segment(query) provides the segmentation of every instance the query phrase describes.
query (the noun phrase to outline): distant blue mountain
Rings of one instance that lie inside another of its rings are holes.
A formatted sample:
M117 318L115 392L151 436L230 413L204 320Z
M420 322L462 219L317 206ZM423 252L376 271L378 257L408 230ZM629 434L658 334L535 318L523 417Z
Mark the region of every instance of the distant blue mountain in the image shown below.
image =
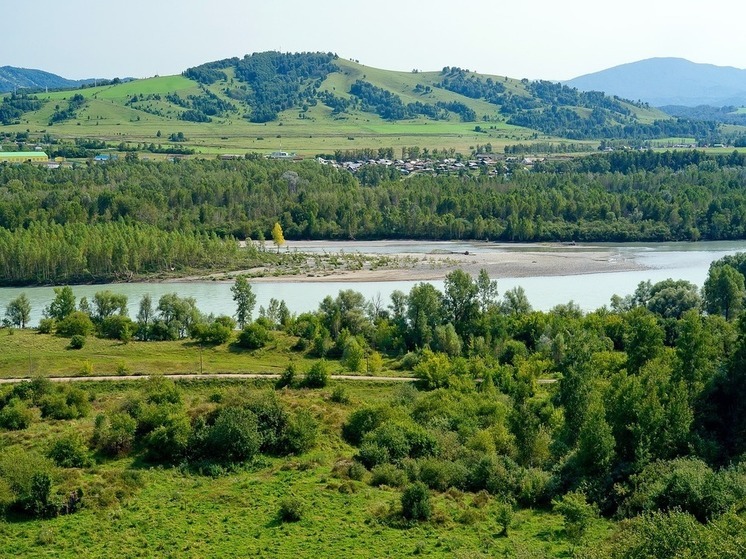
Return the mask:
M652 58L610 68L602 71L578 77L563 83L583 91L600 91L635 101L639 100L657 107L669 105L690 106L708 105L717 107L746 105L746 70L735 68L696 63L680 58Z
M93 83L94 79L76 80L70 80L51 73L35 69L29 69L6 66L0 67L0 93L10 92L19 89L25 89L42 90L46 88L53 89L69 89L78 88L89 83Z

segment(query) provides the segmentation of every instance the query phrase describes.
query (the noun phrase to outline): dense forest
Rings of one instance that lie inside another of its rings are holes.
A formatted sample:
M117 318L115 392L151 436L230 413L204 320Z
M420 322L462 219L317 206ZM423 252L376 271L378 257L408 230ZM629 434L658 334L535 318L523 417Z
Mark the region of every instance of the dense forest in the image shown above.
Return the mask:
M430 496L463 492L502 502L499 522L508 534L514 509L552 509L565 517L565 534L581 557L680 557L694 546L698 557L738 557L743 545L746 434L746 321L743 317L745 254L714 262L702 293L687 281L642 282L632 296L613 299L611 307L584 314L570 302L546 312L533 312L520 287L498 296L498 285L483 272L475 279L458 269L446 277L443 292L422 282L408 293L394 292L388 305L347 289L325 299L316 312L295 315L278 303L254 321L251 286L239 277L233 290L243 328L235 342L236 350L261 348L281 334L295 340L294 351L319 359L302 379L292 362L276 384L279 390L325 388L332 362L353 373L379 371L383 354L419 378L419 390L401 391L395 399L346 410L342 425L331 430L332 448L352 454L352 461L337 461L334 475L353 483L402 488L401 505L392 514L410 523L435 521ZM144 466L178 466L184 471L220 477L262 455L281 456L306 453L318 443L320 421L302 408L288 409L274 393L249 398L242 392L191 409L175 384L156 378L96 419L90 441L65 435L49 447L47 459L16 446L0 465L0 478L10 485L0 504L16 514L45 518L96 506L99 488L78 486L85 478L61 475L60 471L119 456L136 455ZM44 330L64 336L122 336L148 342L189 336L208 344L231 343L234 323L230 317L201 317L190 300L167 294L155 306L146 295L135 322L126 317L126 301L107 291L97 293L92 303L77 302L69 288L61 288L48 309ZM24 430L41 417L65 421L90 414L90 399L83 390L39 380L4 389L0 398L0 421L5 429ZM597 516L626 520L607 541L583 549L587 530ZM344 390L337 390L331 401L345 403ZM551 378L557 382L541 386L538 380ZM390 516L383 526L400 525Z
M52 170L30 166L0 165L0 254L3 282L73 281L63 271L59 242L77 255L67 267L83 262L80 272L103 278L152 269L144 264L150 261L136 246L123 253L102 247L88 239L100 239L107 246L140 238L144 231L157 242L200 244L204 250L170 250L162 257L169 261L174 254L192 254L188 262L175 259L169 265L184 268L209 262L208 251L219 261L237 257L234 239L267 239L275 222L279 222L287 239L479 239L499 241L643 241L740 239L746 236L746 197L744 189L746 157L737 153L714 156L695 151L662 153L627 151L540 165L532 172L517 166L503 175L417 176L402 180L388 169L364 167L355 175L310 161L297 164L262 160L151 162L125 161ZM116 254L120 265L99 256ZM224 249L213 248L227 242Z

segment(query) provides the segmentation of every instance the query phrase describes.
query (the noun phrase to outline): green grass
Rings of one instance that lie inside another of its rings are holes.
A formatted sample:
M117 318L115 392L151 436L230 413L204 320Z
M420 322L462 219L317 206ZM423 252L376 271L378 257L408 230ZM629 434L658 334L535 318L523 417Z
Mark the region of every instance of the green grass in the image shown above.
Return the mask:
M507 538L499 535L496 511L501 501L495 497L477 498L473 494L456 491L433 495L434 513L431 521L407 525L397 518L400 490L371 487L364 481L347 480L334 474L334 465L341 460L349 460L355 451L340 439L340 427L350 411L364 403L376 404L391 400L402 387L387 384L351 383L345 385L352 402L343 406L329 401L329 391L284 390L278 393L286 407L308 409L321 423L321 437L317 449L298 457L262 458L242 471L212 478L168 467L149 468L132 458L105 460L85 470L66 470L65 475L88 488L90 500L109 483L119 488L122 473L129 472L138 482L126 493L107 504L86 508L75 514L46 520L0 521L0 557L110 557L114 552L121 557L399 557L417 554L428 557L570 557L571 547L565 536L560 516L548 510L517 510ZM96 413L120 408L124 400L134 394L132 386L93 383L84 386L92 393L94 410L87 418L73 422L35 421L27 431L0 433L1 444L18 444L41 451L59 434L72 427L89 436ZM193 409L209 409L216 393L227 399L238 391L266 391L266 384L217 381L179 383L185 401ZM282 524L277 519L278 501L289 494L301 498L306 505L302 521ZM612 524L598 519L589 533L588 541L599 541L610 532Z
M200 346L192 340L168 342L132 342L125 344L118 341L88 337L84 347L79 350L68 349L69 339L27 331L0 329L0 378L81 375L89 363L94 375L119 375L121 367L129 374L148 374L199 373L201 357L203 373L281 373L292 359L300 372L307 370L314 360L290 349L296 340L280 332L273 333L273 339L267 347L254 351L243 350L230 343L217 346ZM331 362L331 373L346 372L335 362ZM385 375L396 374L385 368Z
M570 556L559 516L548 512L524 510L518 513L507 538L498 536L500 529L495 520L496 498L482 508L471 507L469 495L441 496L434 499L439 521L424 523L407 528L390 527L379 520L380 512L396 506L400 494L398 490L375 489L357 481L347 485L356 492L350 494L339 492L339 483L329 477L329 464L306 470L292 469L294 465L275 463L257 471L210 479L183 475L173 470L153 470L145 473L143 490L123 506L101 511L88 511L43 522L8 523L0 526L0 554L6 557L107 557L114 550L122 557L374 557L399 557L417 554L428 557L492 557L530 551L552 557ZM276 520L278 499L292 493L306 501L308 513L300 522L282 524Z

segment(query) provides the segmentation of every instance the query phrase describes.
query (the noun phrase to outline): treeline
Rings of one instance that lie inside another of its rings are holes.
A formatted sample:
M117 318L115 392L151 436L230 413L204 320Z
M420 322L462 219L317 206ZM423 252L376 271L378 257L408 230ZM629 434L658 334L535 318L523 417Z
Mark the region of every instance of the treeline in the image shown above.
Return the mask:
M55 106L55 110L49 121L49 125L53 125L55 123L73 119L77 117L77 111L86 105L86 99L80 94L74 94L70 99L64 109L57 105Z
M518 144L506 145L503 152L507 155L536 154L575 153L580 153L593 151L593 148L585 144L581 144L561 142L556 143L544 142L537 142L529 144Z
M273 225L279 221L287 239L482 239L512 241L653 241L745 238L746 230L745 156L738 154L710 155L688 150L668 153L620 151L565 162L537 164L533 173L516 166L509 174L498 176L416 176L403 180L390 170L366 169L360 177L311 161L297 163L256 160L226 161L187 160L172 162L117 161L106 165L82 165L75 168L50 170L32 166L0 165L0 231L11 247L21 246L32 228L57 231L52 237L71 243L73 252L82 248L74 239L84 229L114 224L118 227L147 228L154 235L178 232L220 239L270 238ZM22 274L12 273L4 281L45 281L58 273L25 270L27 280L21 280ZM61 263L61 278L87 268ZM5 260L23 262L25 257L16 251ZM115 268L104 273L124 273L134 268ZM355 155L392 155L386 151Z
M80 223L60 224L33 222L27 227L11 230L0 228L0 283L6 285L36 283L40 284L100 282L131 279L145 274L165 274L192 269L227 268L244 265L249 266L258 261L256 251L250 248L239 250L237 242L229 238L221 239L214 235L196 232L166 231L146 224L129 224L118 221L94 224Z
M595 107L588 117L581 116L575 109L553 105L549 108L517 112L508 119L508 123L535 129L548 134L577 140L586 139L620 139L639 140L672 137L693 137L700 141L710 141L719 136L719 126L716 122L694 121L681 119L657 120L651 124L647 124L628 120L623 123L618 122L608 110Z
M179 114L178 119L193 122L211 122L213 116L224 116L228 113L235 111L236 107L230 103L225 101L205 88L202 88L201 95L190 95L185 99L181 98L177 93L170 93L165 96L168 101L186 109Z
M476 76L469 74L469 71L456 67L446 67L441 71L442 79L436 86L475 99L483 99L494 104L501 104L502 96L506 88L502 83L493 81L491 77L484 80Z
M45 103L33 95L13 93L3 97L0 107L0 123L7 125L18 121L25 112L38 111Z
M397 120L415 118L420 115L435 119L447 118L447 113L435 105L416 102L405 105L399 96L387 90L383 89L363 80L358 80L351 86L350 93L361 100L363 111L374 113L387 120Z
M705 120L742 126L746 125L746 114L739 112L737 107L733 106L715 107L707 105L702 105L694 107L681 106L677 105L667 105L659 108L664 112L675 117L696 120Z

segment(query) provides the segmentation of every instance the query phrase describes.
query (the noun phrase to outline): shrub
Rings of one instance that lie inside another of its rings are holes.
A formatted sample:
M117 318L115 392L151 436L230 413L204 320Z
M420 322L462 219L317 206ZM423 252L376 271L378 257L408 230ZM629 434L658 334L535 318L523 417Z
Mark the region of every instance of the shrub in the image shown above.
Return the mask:
M356 446L360 445L364 436L375 429L391 416L391 412L389 408L361 408L351 413L347 421L342 427L342 437L349 443Z
M229 317L220 317L209 324L196 324L192 330L192 337L205 344L218 345L226 343L230 338L236 323Z
M337 384L332 391L330 398L332 402L344 404L348 404L350 401L349 395L343 386Z
M329 375L326 361L322 359L313 364L312 366L306 374L302 385L307 388L322 388L328 385Z
M4 449L0 454L0 481L3 481L7 489L7 493L2 500L6 506L13 506L28 514L35 516L47 516L52 512L49 500L51 493L51 478L54 468L49 460L32 451L28 451L16 446Z
M51 334L54 329L55 325L55 320L51 318L42 318L39 322L38 328L38 332L42 334Z
M88 398L88 394L83 390L76 387L66 386L60 388L52 394L48 394L42 397L39 402L39 406L43 417L58 420L66 420L84 417L89 413L91 407Z
M581 540L590 526L592 520L597 516L598 512L597 508L593 505L588 503L584 494L578 491L573 491L563 496L562 498L553 500L552 503L554 510L562 515L564 519L565 532L570 540L577 542Z
M81 349L85 346L86 337L82 335L76 334L71 337L69 345L70 349Z
M402 516L409 520L428 520L432 514L432 510L428 488L422 482L416 482L407 487L404 491L401 497Z
M299 410L291 416L286 429L284 445L287 451L293 454L302 454L310 450L315 446L317 437L318 425L316 421L308 411L304 410Z
M341 363L352 372L358 372L362 370L365 359L365 351L355 337L349 336L345 342L342 354Z
M380 446L373 442L367 442L361 445L357 458L366 468L372 468L378 465L390 462L391 458L387 449Z
M464 489L466 484L466 480L468 473L465 466L462 463L429 458L418 461L419 471L419 479L431 489L443 492L450 488Z
M278 518L283 522L296 522L301 520L305 511L306 506L304 501L298 497L294 496L288 496L281 499L279 503Z
M276 388L279 389L286 387L292 388L294 384L296 377L296 368L294 363L290 362L286 368L281 374L278 380L275 385Z
M111 456L116 456L125 454L130 451L134 442L137 424L136 420L126 413L115 413L108 416L102 413L96 417L93 438L93 443L96 449L104 454Z
M168 417L165 422L148 433L144 440L144 446L146 450L146 456L148 460L159 462L176 462L182 459L186 454L191 433L191 426L188 418L184 415L175 414Z
M8 403L0 410L0 427L10 430L19 430L26 429L32 422L34 418L34 411L28 407L26 403L16 397L10 399Z
M58 323L56 329L57 334L64 337L71 337L75 335L89 336L94 330L94 325L90 318L86 313L79 311L75 311L69 315L63 320Z
M99 334L104 338L120 340L127 342L131 340L135 327L131 319L125 316L117 315L113 315L107 317L102 320L99 326Z
M502 529L499 535L506 537L508 536L508 531L513 520L514 512L513 505L510 503L502 503L497 507L496 517L497 523Z
M68 468L81 468L90 466L92 462L86 443L78 432L72 431L53 442L46 455L58 466Z
M261 439L258 428L257 416L249 410L239 408L229 407L219 411L213 425L209 427L206 439L207 456L223 462L231 463L236 462L250 461L260 451Z
M245 326L238 338L238 345L243 348L253 350L262 348L269 342L270 338L269 330L265 327L257 323L253 323Z
M372 469L372 474L370 482L370 485L377 486L401 487L405 485L407 481L407 476L404 471L391 464L379 464Z
M355 461L349 465L347 473L348 477L353 480L357 481L361 481L364 477L367 472L366 468L359 462Z

